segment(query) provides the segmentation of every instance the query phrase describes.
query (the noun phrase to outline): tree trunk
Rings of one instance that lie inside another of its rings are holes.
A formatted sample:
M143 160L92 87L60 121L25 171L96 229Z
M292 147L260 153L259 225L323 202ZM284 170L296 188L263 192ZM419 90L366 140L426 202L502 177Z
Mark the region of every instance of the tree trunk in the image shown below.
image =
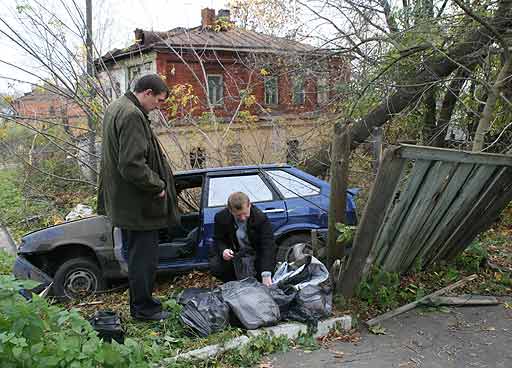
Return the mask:
M424 100L425 109L422 133L424 145L431 145L432 140L435 136L436 128L436 87L432 87L426 94Z
M489 94L483 111L475 134L473 146L473 151L476 152L480 151L484 148L485 136L489 129L492 118L495 110L497 99L502 90L505 85L506 79L512 71L512 67L511 58L508 58L500 70L493 86L489 91Z
M450 121L461 91L470 73L465 69L461 68L455 75L454 79L449 84L442 103L439 114L439 118L436 125L437 125L436 131L432 141L432 146L441 147L445 147L445 139Z

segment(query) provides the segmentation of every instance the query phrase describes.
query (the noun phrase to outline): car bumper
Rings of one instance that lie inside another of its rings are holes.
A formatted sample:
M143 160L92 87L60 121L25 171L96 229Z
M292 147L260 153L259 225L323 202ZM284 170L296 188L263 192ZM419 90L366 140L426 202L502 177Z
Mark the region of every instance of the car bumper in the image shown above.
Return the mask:
M44 284L49 284L54 280L50 276L45 273L28 261L27 259L20 255L18 255L15 261L13 269L13 275L18 279L28 279L40 282Z

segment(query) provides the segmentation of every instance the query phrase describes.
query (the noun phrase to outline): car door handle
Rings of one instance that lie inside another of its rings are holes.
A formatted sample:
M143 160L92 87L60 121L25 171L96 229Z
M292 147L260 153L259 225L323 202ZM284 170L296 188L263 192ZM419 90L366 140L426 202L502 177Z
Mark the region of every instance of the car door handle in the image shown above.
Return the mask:
M262 211L265 213L280 213L285 212L285 210L280 208L269 208Z

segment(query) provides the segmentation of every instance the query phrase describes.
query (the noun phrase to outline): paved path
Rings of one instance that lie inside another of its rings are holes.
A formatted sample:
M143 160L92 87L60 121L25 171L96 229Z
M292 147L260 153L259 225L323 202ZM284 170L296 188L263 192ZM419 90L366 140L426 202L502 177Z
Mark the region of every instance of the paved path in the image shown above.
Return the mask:
M508 368L512 367L512 311L503 304L496 306L450 308L449 313L433 312L417 309L383 323L388 335L373 335L363 331L361 340L357 345L350 343L333 343L330 349L321 349L308 353L296 350L285 353L273 355L270 362L273 368L291 367L296 368L305 367L309 368L314 367L331 368L336 367L359 368L384 368L388 367L407 368L424 368L479 367ZM337 357L335 352L344 352L343 357Z

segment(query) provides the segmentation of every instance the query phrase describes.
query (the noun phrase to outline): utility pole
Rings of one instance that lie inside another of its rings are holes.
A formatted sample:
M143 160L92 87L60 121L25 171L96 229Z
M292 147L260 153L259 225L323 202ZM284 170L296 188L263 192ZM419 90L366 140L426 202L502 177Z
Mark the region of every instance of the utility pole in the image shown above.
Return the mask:
M93 100L95 96L95 91L93 82L95 77L95 71L93 55L92 21L92 0L86 0L86 60L87 82L89 89L89 106L92 106ZM93 116L91 111L87 111L88 119L88 127L90 131L87 135L87 140L89 157L87 161L93 170L89 169L90 174L88 179L95 184L97 180L97 175L95 171L97 167L96 152L96 128Z

